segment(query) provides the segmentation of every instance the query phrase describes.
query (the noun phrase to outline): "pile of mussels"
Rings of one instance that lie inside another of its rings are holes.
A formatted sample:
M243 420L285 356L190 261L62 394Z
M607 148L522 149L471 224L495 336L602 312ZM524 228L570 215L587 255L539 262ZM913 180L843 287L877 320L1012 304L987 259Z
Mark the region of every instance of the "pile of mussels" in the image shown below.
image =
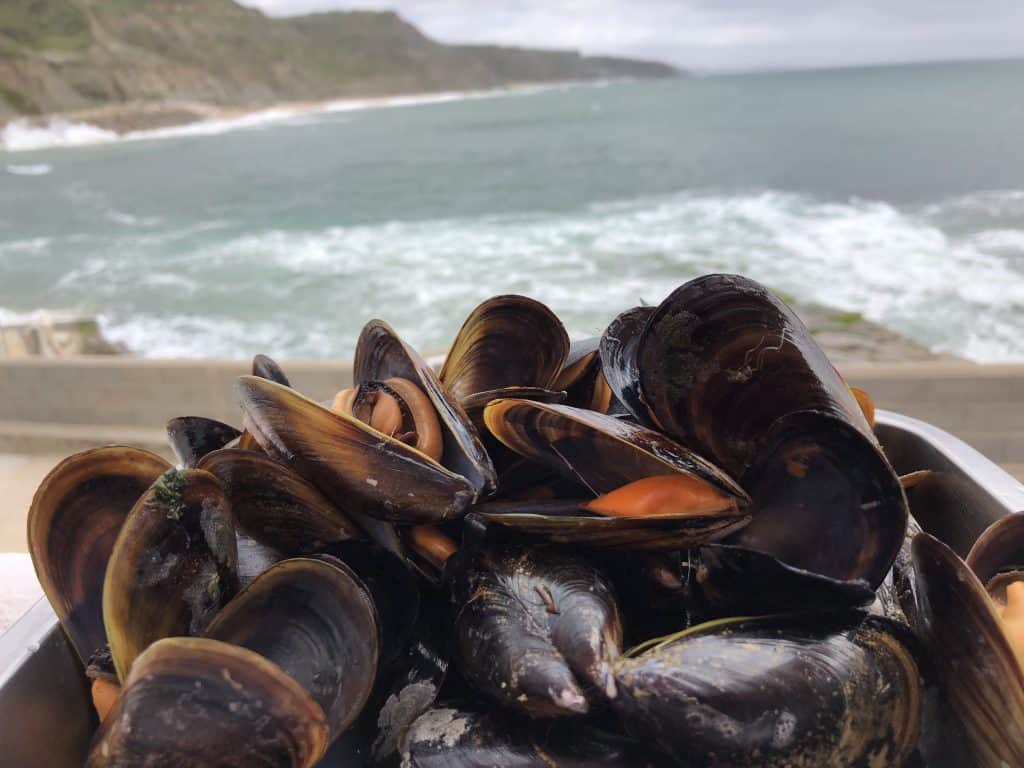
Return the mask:
M486 300L465 320L439 375L383 321L370 321L357 341L353 386L323 405L293 389L278 364L261 355L236 386L242 430L198 416L173 419L166 427L178 467L145 450L113 445L66 458L41 484L30 511L29 544L40 581L86 668L100 722L85 765L118 767L497 766L1024 766L1024 522L1011 515L987 530L965 561L915 525L902 488L920 474L898 478L874 438L871 399L848 387L789 307L761 286L740 276L709 275L679 287L658 307L637 307L618 316L600 338L572 343L552 311L522 295Z

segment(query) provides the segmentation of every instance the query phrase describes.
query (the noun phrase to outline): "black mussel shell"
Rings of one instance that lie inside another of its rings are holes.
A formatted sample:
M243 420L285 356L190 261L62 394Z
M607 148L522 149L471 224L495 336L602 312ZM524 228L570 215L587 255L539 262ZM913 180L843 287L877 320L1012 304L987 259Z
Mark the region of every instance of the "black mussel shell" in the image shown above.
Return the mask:
M263 454L237 449L222 449L209 454L200 461L198 468L208 471L219 479L233 511L239 529L256 540L290 557L315 552L334 542L358 537L360 533L353 522L309 483L289 468Z
M907 503L898 478L877 446L844 421L819 412L792 413L778 420L765 438L762 460L739 480L752 497L750 524L732 536L731 543L767 553L794 567L841 581L865 580L872 588L877 587L890 569L903 542L908 518Z
M418 620L420 608L420 590L418 582L405 560L391 551L366 541L349 540L337 542L320 549L317 554L341 562L356 575L369 591L378 615L381 631L380 660L382 664L390 662L405 650L409 643Z
M876 594L865 580L838 580L791 566L769 555L742 547L708 543L700 547L697 557L696 589L701 601L701 609L708 617L749 616L784 612L792 610L813 611L833 611L870 604Z
M409 768L479 768L484 765L520 768L587 768L591 766L610 766L646 768L658 765L637 744L624 737L608 733L576 721L563 721L552 723L530 723L493 713L481 713L446 707L437 707L427 711L412 724L402 741L403 765Z
M515 295L504 295L490 298L475 308L465 321L450 349L439 376L440 381L451 395L460 402L474 394L513 386L551 388L562 367L570 348L568 336L560 320L543 304L527 297Z
M257 439L263 448L312 483L339 507L359 511L380 519L413 523L426 523L461 516L478 495L466 477L434 461L414 448L377 431L357 419L336 413L290 389L256 377L241 377L236 385L236 390Z
M327 747L328 729L322 709L298 682L260 655L246 649L205 638L170 638L158 641L137 659L122 693L96 735L85 768L279 768L311 768Z
M290 387L291 385L287 377L278 363L267 355L262 354L258 354L254 356L252 363L252 375L273 381L284 386Z
M634 658L622 658L615 666L620 695L615 705L629 733L645 744L656 745L681 766L700 768L716 766L772 768L795 766L902 766L917 744L921 718L921 683L915 659L885 621L854 613L842 618L809 617L713 622L690 629Z
M35 494L28 515L28 547L40 584L83 663L87 663L94 652L108 645L102 609L103 584L108 562L122 524L139 498L170 466L163 458L144 450L123 446L110 446L77 453L58 464L44 479Z
M383 381L393 377L404 378L418 385L427 395L436 409L444 435L444 452L440 463L467 479L477 497L489 494L496 488L496 472L472 422L454 394L448 394L431 367L384 322L375 319L365 325L357 343L354 364L354 380L357 385L373 381Z
M165 637L201 634L217 613L238 589L236 532L232 511L217 479L203 470L169 470L162 475L138 500L122 526L109 561L103 588L103 618L119 679L124 681L136 657L155 641Z
M377 668L380 635L376 611L364 585L344 566L310 558L294 558L279 562L262 574L223 608L206 630L207 637L248 648L273 662L306 688L326 714L332 739L343 733L360 713L371 692Z
M621 313L609 325L601 337L599 351L602 371L614 396L640 424L649 424L652 419L640 392L640 376L636 358L638 344L642 332L654 311L654 307L640 306Z
M445 575L456 617L454 635L462 671L472 686L503 705L532 717L553 717L585 713L591 708L588 696L596 701L615 698L616 692L610 669L621 647L622 625L611 582L595 567L582 557L547 549L492 548L463 549L446 564Z
M177 417L169 420L166 425L168 440L175 457L180 465L187 468L192 468L208 453L223 448L241 436L241 432L236 428L213 419L202 417Z
M872 443L875 439L852 393L798 317L784 302L758 283L737 275L708 275L683 284L652 313L637 344L635 358L640 376L640 397L661 429L740 478L758 456L762 439L778 418L797 411L821 411L847 422Z
M1024 765L1024 669L1004 633L1001 622L983 585L969 568L949 547L925 532L914 537L912 552L916 604L914 612L915 630L931 657L950 707L961 723L969 746L978 765L984 768Z

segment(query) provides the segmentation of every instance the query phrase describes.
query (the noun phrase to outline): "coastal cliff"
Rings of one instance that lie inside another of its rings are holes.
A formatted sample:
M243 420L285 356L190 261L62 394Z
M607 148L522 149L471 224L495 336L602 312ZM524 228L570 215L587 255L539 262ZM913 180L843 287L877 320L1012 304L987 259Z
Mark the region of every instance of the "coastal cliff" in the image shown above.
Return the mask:
M292 18L271 18L227 0L5 0L0 5L0 121L27 115L107 110L115 129L131 128L134 122L186 122L189 115L209 108L249 110L285 101L306 101L458 90L488 89L530 83L593 79L670 77L681 74L670 66L654 62L581 55L575 52L485 46L444 45L429 38L392 12L332 12ZM142 117L124 116L134 108Z

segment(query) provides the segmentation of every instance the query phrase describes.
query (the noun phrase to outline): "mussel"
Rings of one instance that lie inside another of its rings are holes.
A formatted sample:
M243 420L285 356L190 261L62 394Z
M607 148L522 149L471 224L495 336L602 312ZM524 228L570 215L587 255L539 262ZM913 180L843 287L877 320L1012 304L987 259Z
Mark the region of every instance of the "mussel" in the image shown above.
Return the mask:
M141 496L170 466L164 459L148 451L124 446L110 446L77 453L58 464L46 477L37 490L28 514L28 546L40 584L83 663L87 664L91 656L107 644L102 605L103 585L109 559L124 521Z
M310 768L326 750L330 731L323 710L296 680L254 651L210 639L175 637L157 641L139 656L125 682L124 690L96 735L85 768L268 768Z
M882 453L856 399L794 312L772 293L752 280L735 275L709 275L684 284L651 312L628 313L617 322L623 327L605 338L609 380L625 403L660 429L729 473L751 496L751 521L724 542L777 560L781 565L766 564L768 570L790 569L786 580L808 579L822 596L832 589L836 604L866 602L890 569L902 543L908 515L906 499L897 476ZM748 583L763 583L763 571L744 569ZM721 595L727 588L719 583L714 591ZM723 551L718 560L734 555Z
M608 733L575 721L561 721L553 723L525 723L496 714L462 710L449 707L436 707L426 712L412 724L402 739L403 765L409 768L478 768L482 766L510 766L516 768L587 768L591 766L629 766L633 768L650 768L657 764L639 745L624 737Z
M238 590L237 549L234 519L218 479L203 470L170 470L164 473L137 501L121 528L111 554L104 582L102 602L104 623L118 678L124 682L136 657L152 643L164 637L201 634L220 609Z
M365 327L357 348L355 371L357 385L350 396L341 393L330 410L290 389L257 377L241 377L236 389L254 435L264 449L315 484L328 498L345 508L349 507L381 519L399 522L431 522L461 516L472 502L495 488L494 470L471 423L457 403L451 401L426 363L385 324L375 320ZM373 426L381 392L393 402L397 417L383 432ZM430 443L434 456L424 452L426 423L437 427L438 438Z
M932 658L950 708L962 725L970 749L978 765L987 768L1024 765L1024 620L1024 575L1020 569L1024 561L1024 515L1016 514L996 522L979 538L965 563L946 545L924 532L914 538L912 549L915 629Z
M708 462L653 430L604 414L568 406L513 399L491 401L484 413L489 431L512 451L580 483L591 497L574 506L561 503L482 505L477 511L488 522L546 536L557 541L650 548L679 549L726 535L746 523L746 494L731 478Z
M591 701L600 702L615 698L617 689L610 668L620 651L622 639L621 617L610 580L586 559L560 550L513 547L480 546L461 550L444 566L455 615L454 638L462 671L473 687L505 706L532 717L554 717L585 713L591 709Z
M451 395L464 405L472 397L472 405L481 409L489 400L509 395L504 390L522 388L550 390L561 370L570 348L569 338L560 320L543 304L527 297L514 295L492 297L474 309L466 319L449 351L439 375L440 381Z
M247 648L270 660L302 685L325 712L332 739L342 734L360 713L370 694L377 668L380 638L377 614L366 587L343 565L307 558L294 558L279 562L258 577L221 610L204 632L207 637Z
M638 656L621 658L614 666L619 696L614 704L630 734L645 743L656 745L679 767L748 766L758 768L884 766L902 766L916 747L921 725L921 680L915 659L889 622L855 613L841 617L765 618L758 620L724 620L701 625L667 639Z
M180 465L187 468L195 467L206 454L222 448L239 439L242 433L233 427L213 419L202 417L177 417L169 420L165 427L172 452Z

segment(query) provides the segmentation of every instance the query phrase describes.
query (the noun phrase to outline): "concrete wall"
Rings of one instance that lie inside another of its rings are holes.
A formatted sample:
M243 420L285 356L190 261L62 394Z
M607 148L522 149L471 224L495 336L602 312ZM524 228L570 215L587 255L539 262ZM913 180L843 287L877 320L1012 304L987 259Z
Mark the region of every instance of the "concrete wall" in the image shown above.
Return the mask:
M0 452L65 452L104 442L130 442L156 448L163 447L163 422L175 415L202 415L237 424L240 415L231 390L235 377L247 372L248 362L229 360L143 360L121 357L85 357L65 359L0 360ZM843 373L849 382L870 391L879 407L902 412L931 422L963 438L1001 464L1024 464L1024 365L978 365L966 363L933 363L844 366ZM289 361L283 366L296 387L316 399L324 399L351 382L351 366L345 363L318 361Z

